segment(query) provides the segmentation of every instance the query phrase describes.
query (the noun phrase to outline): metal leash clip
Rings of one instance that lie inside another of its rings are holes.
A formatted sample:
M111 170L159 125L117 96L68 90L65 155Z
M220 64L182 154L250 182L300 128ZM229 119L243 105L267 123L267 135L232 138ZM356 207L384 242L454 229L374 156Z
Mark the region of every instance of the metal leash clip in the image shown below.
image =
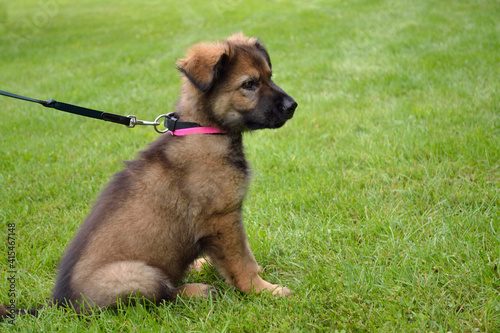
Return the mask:
M126 127L133 128L137 125L146 126L155 126L155 128L156 130L156 126L161 125L156 120L153 122L149 121L139 120L133 115L129 115L126 117L130 118L130 124ZM157 120L159 119L158 117Z
M130 124L126 127L132 128L136 126L136 125L149 126L154 126L154 128L156 132L161 134L166 133L170 131L167 127L163 130L161 130L157 127L161 125L160 119L165 118L165 120L173 115L173 113L168 113L170 114L164 114L160 115L156 118L154 122L139 120L133 115L129 115L130 120Z

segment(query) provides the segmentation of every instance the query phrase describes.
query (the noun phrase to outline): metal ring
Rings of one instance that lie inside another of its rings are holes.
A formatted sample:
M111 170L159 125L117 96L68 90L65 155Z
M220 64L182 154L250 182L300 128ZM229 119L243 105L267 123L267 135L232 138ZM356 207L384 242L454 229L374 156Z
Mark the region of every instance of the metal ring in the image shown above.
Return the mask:
M167 128L164 130L160 130L157 128L161 123L159 121L160 119L165 118L169 115L167 114L161 114L163 115L159 115L155 120L155 122L159 124L155 125L154 124L154 128L156 132L161 134L169 132L168 128Z

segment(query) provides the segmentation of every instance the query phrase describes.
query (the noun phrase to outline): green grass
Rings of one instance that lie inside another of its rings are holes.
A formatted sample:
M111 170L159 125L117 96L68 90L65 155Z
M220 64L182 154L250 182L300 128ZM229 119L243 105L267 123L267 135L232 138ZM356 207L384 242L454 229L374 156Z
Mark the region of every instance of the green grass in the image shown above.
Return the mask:
M141 331L294 332L299 331L394 332L500 332L500 3L496 1L251 1L99 1L0 1L0 89L38 98L62 101L148 120L173 109L180 82L174 63L187 47L197 41L222 39L236 31L261 37L270 51L276 81L297 100L299 107L294 118L283 129L246 134L247 155L254 168L254 179L244 207L247 231L257 260L265 267L264 278L293 288L295 296L285 300L264 296L245 295L226 287L214 269L187 276L186 280L217 284L224 294L216 301L177 301L157 308L133 307L98 313L86 319L63 310L45 309L39 318L19 317L14 325L0 323L0 330L24 331ZM7 224L16 224L16 302L21 308L44 303L51 292L59 258L91 207L96 196L123 164L158 136L151 128L130 128L75 116L0 96L0 212L2 243L0 254L4 275L0 283L0 302L8 303Z

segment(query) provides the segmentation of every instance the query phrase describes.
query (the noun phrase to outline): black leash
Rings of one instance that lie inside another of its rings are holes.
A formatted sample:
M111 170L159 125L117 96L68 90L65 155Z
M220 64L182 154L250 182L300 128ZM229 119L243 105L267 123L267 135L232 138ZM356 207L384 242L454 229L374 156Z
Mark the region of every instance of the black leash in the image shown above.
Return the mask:
M125 125L132 128L132 119L129 115L127 117L81 107L69 104L58 102L53 99L46 101L30 98L7 92L0 90L0 94L5 96L27 101L37 103L49 108L53 108L62 111L84 116L92 118L99 119L116 123Z
M30 98L0 90L0 95L40 104L46 107L51 108L70 113L88 117L125 125L131 129L137 125L145 125L154 126L156 131L159 133L163 133L175 130L176 125L179 123L172 113L161 115L156 118L154 122L139 120L134 115L123 116L90 109L66 103L58 102L53 99L46 101ZM160 124L159 120L164 117L166 130L160 130L157 128Z

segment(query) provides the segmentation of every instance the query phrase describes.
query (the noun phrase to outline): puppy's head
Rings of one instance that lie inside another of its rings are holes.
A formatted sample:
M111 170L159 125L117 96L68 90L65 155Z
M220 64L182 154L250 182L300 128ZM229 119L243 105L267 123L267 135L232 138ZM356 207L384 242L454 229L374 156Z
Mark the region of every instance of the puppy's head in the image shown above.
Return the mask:
M177 61L177 66L187 79L184 84L188 85L187 89L195 90L198 104L204 106L198 110L211 119L221 128L231 131L242 131L266 128L279 128L293 115L298 103L271 80L272 70L269 54L262 43L257 38L249 38L239 33L222 42L197 44L192 47L185 58Z

